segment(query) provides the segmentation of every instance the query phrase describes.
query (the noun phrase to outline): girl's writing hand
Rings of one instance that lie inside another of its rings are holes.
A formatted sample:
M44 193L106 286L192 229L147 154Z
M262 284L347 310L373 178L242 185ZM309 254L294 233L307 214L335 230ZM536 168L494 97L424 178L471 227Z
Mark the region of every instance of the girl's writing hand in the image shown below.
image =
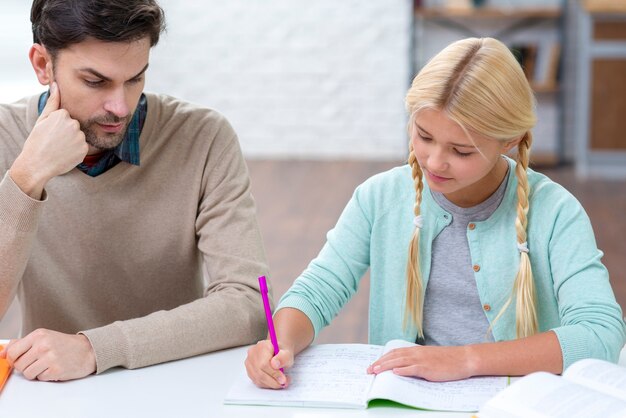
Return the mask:
M292 367L294 360L293 350L283 348L279 341L280 352L275 356L273 355L274 351L272 344L270 340L258 341L256 345L249 348L247 357L245 361L246 370L249 377L257 387L266 388L279 389L287 387L289 383L289 378L279 370L282 368Z
M431 381L447 381L464 379L473 376L473 363L471 359L469 346L448 347L432 346L417 346L413 347L395 349L388 352L368 367L367 372L371 374L378 374L391 369L395 375L418 377Z

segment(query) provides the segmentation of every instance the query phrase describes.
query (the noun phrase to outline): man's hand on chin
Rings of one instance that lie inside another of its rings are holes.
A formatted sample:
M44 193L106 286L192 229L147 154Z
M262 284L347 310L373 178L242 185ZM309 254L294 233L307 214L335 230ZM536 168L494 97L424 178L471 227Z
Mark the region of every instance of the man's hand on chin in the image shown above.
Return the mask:
M0 358L6 358L14 369L22 373L24 377L30 380L53 381L62 381L78 379L96 372L96 364L94 351L87 337L80 334L76 335L66 334L45 329L37 329L23 338L10 341L0 353Z

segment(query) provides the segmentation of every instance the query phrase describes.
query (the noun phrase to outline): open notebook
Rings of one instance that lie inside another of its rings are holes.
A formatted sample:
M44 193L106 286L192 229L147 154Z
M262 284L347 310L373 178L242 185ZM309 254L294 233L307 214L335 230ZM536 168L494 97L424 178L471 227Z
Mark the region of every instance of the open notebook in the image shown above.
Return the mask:
M562 376L541 372L533 373L521 378L484 405L479 414L480 418L535 418L553 417L558 418L595 418L626 417L626 368L602 360L587 359L578 361L566 369Z
M393 339L384 346L360 344L325 344L312 346L298 355L294 366L286 371L293 381L286 389L277 390L257 388L250 380L244 370L227 395L223 403L231 404L347 408L367 408L369 401L376 399L385 399L421 409L448 411L477 411L481 405L508 385L508 377L481 377L451 382L430 382L420 379L397 376L388 371L375 376L366 374L367 367L385 353L395 348L408 347L416 344Z

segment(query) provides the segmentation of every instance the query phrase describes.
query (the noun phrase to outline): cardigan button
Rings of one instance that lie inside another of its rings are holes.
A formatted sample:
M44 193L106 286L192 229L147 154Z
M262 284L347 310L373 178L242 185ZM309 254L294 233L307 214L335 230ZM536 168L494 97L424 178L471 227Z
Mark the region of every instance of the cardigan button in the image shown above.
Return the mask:
M474 230L476 226L475 223L469 223L468 227L470 230Z
M488 304L484 304L483 307L484 310L488 312L491 310L491 306Z
M473 266L473 270L476 272L479 272L480 270L480 266L476 264L476 265Z

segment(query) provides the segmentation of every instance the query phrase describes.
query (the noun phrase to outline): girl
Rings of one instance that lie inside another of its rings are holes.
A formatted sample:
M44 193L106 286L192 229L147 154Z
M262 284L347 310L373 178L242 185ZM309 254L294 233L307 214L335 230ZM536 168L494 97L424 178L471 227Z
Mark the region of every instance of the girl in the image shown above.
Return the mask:
M247 374L258 387L284 388L289 382L280 369L292 366L295 355L307 347L356 291L365 269L371 268L371 290L369 312L369 341L376 345L398 338L422 344L389 352L368 367L367 373L392 372L437 381L461 379L477 375L522 375L541 370L558 374L578 359L592 357L616 361L626 338L621 309L615 300L588 218L578 201L562 187L527 167L535 117L533 94L520 66L504 43L488 38L456 41L433 58L416 76L406 98L410 139L408 165L376 175L357 188L334 229L329 232L325 246L280 301L274 319L281 352L274 356L271 343L263 340L249 350L246 362ZM503 155L517 146L516 161Z

